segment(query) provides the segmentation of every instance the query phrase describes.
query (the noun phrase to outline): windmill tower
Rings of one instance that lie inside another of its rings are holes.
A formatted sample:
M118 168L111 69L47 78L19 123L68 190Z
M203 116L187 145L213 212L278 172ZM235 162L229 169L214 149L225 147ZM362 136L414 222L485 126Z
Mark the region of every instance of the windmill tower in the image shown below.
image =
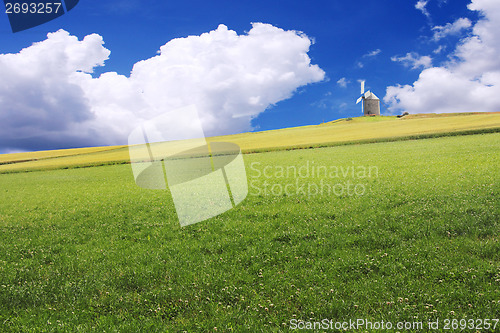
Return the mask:
M356 102L357 105L360 101L361 102L363 103L361 105L364 116L379 115L380 115L380 101L378 97L373 93L370 91L365 92L364 89L365 83L364 79L362 82L361 80L361 95Z

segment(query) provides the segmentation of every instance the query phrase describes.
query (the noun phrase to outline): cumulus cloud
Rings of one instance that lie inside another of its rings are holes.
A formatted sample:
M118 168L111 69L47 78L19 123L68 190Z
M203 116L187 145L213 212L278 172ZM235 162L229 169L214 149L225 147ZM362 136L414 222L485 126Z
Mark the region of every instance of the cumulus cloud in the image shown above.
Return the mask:
M381 53L381 49L377 49L372 51L371 51L364 55L364 57L373 57Z
M426 68L428 68L432 66L432 58L428 56L421 56L417 53L413 52L409 52L411 53L407 53L404 57L399 57L395 56L391 57L391 60L395 62L399 62L403 63L403 65L407 67L411 67L413 69L417 69L421 67Z
M434 54L439 54L443 52L446 49L446 45L440 45L434 50L433 51Z
M428 0L420 0L415 4L415 8L422 12L425 16L429 18L430 16L430 15L426 7L428 3Z
M462 31L462 30L470 28L472 26L472 22L467 18L458 18L455 22L451 23L447 23L446 25L442 26L436 26L431 29L434 31L433 40L438 41L443 38L450 35L459 35Z
M461 40L453 53L453 58L442 66L429 68L422 71L417 81L410 85L388 87L384 100L391 105L394 110L401 109L414 113L437 112L494 111L500 111L500 102L497 97L500 93L500 46L500 35L496 33L500 30L500 2L489 0L472 0L468 7L471 11L479 11L482 17L472 28L472 35Z
M484 82L472 80L469 78L450 71L445 68L436 67L425 70L421 73L419 79L413 85L397 86L388 87L386 96L384 100L394 106L395 102L398 107L412 113L447 113L465 111L483 111L494 110L499 107L495 96L498 96L498 85L500 82L500 76L490 77L490 83L497 85L497 87L487 86Z
M81 41L63 31L48 34L47 40L32 45L16 54L0 54L0 131L0 141L3 148L21 149L26 148L42 149L45 145L39 141L42 137L48 147L55 147L61 136L65 138L64 146L78 145L83 137L90 137L89 144L97 143L93 139L97 137L97 133L89 133L90 128L82 129L81 124L87 122L91 122L96 116L91 109L82 87L74 82L73 76L92 71L95 66L102 65L109 55L109 51L102 47L103 42L101 37L95 34L87 36Z
M381 51L380 49L376 49L376 50L371 51L363 55L362 58L367 59L368 62L370 60L366 58L372 58L376 56L381 53ZM362 61L358 61L356 64L357 67L359 68L363 68L365 65L366 64Z
M305 34L295 31L286 31L268 24L254 23L248 34L240 35L221 24L217 29L201 35L171 40L161 47L157 56L136 63L128 77L110 71L94 79L91 74L96 66L102 66L111 53L103 45L103 40L97 33L80 40L63 30L49 34L46 40L35 44L15 54L0 54L0 142L3 150L42 149L92 145L125 144L128 134L139 122L190 104L197 105L206 135L235 133L251 129L251 120L271 106L292 96L298 87L323 80L325 73L316 65L311 64L308 52L312 42Z
M343 88L347 87L347 84L351 82L344 77L343 77L341 78L337 81L337 85L338 85Z

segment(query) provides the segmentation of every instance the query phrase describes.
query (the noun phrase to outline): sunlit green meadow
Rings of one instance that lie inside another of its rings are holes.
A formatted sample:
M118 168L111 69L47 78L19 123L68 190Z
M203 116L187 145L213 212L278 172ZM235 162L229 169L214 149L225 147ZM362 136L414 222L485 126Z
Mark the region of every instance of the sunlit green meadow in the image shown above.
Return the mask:
M500 133L262 153L244 155L249 185L249 196L236 208L209 220L180 228L169 190L146 190L135 186L130 164L24 173L0 174L0 330L10 332L273 332L290 330L290 320L344 320L361 318L389 321L423 321L450 318L498 318L500 310ZM313 191L322 182L336 189L328 194L328 187ZM348 193L347 185L357 186L357 193Z

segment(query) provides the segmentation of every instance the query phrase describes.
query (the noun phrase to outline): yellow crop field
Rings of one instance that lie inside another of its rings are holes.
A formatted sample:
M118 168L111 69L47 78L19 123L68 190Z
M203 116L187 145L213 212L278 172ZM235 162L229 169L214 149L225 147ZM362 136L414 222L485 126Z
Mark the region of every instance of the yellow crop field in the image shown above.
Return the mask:
M110 146L108 147L100 147L78 148L70 149L52 150L44 151L28 152L8 154L0 154L0 164L13 163L55 158L76 155L82 155L111 150L126 146Z
M401 118L390 116L364 117L341 119L323 124L266 131L246 133L206 138L208 142L230 142L238 144L244 153L272 150L325 146L333 146L338 144L392 140L450 134L471 131L493 130L500 129L500 112L493 113L445 114L430 114L412 115ZM129 159L128 146L110 146L108 147L97 147L0 155L0 173L78 167L120 163L127 163Z
M339 120L319 125L308 126L261 132L239 134L226 137L220 137L210 138L210 141L228 141L238 144L244 151L311 145L316 145L330 143L334 145L335 143L403 137L430 134L444 133L491 128L500 128L500 112L496 113L456 115L432 115L403 117L403 118L381 116L377 117L363 117Z

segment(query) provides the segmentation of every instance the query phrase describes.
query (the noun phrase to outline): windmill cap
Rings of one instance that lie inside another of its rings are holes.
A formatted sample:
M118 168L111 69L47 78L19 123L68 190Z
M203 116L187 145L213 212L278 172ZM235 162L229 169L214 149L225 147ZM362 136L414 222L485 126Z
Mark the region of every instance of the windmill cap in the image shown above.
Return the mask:
M369 93L365 94L365 99L371 99L376 100L380 99L373 93L371 92L367 92Z

